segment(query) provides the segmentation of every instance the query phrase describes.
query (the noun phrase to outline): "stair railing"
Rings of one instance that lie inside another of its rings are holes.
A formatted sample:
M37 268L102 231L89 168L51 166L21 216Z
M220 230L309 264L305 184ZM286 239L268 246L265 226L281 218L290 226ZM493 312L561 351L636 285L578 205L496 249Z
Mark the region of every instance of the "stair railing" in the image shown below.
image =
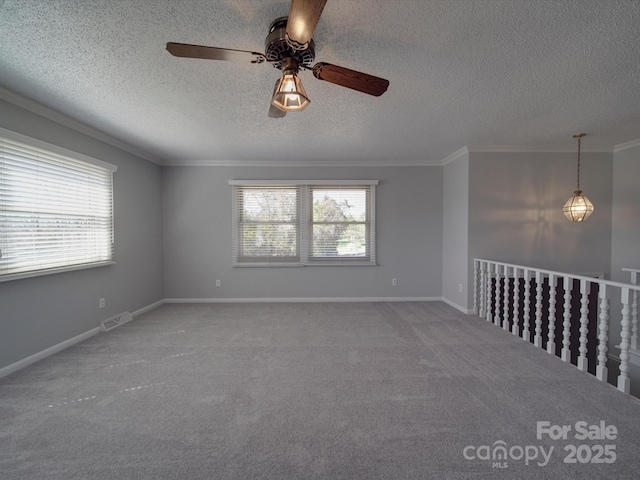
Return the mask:
M585 274L572 274L483 259L474 259L474 312L488 321L550 353L559 356L563 361L575 364L579 370L592 372L600 381L608 382L608 369L607 365L610 322L610 295L620 295L621 304L620 321L620 362L617 388L624 393L630 393L629 362L631 349L637 350L638 310L638 271L632 271L632 284L616 282Z

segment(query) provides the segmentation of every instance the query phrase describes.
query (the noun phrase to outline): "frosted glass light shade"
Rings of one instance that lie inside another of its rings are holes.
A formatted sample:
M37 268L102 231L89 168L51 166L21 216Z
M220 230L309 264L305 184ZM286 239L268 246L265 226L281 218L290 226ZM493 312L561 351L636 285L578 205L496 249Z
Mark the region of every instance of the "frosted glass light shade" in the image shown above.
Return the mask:
M284 111L302 111L310 102L307 96L301 81L295 73L284 73L276 87L271 104Z
M564 215L572 222L583 222L594 212L594 206L588 198L582 194L582 190L576 190L571 198L564 204L563 211Z

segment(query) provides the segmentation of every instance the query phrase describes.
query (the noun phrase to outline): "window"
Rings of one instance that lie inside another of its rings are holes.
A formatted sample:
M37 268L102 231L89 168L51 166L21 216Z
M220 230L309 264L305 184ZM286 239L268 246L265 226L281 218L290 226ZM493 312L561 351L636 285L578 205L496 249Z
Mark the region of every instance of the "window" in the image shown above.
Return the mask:
M0 281L113 263L113 247L112 173L116 170L115 166L4 130L0 128Z
M299 189L295 187L238 187L236 196L238 208L237 233L238 242L237 257L243 261L249 260L258 263L274 261L281 262L299 262Z
M235 266L297 265L375 265L375 189L378 181L234 181L229 182L233 188L233 262Z

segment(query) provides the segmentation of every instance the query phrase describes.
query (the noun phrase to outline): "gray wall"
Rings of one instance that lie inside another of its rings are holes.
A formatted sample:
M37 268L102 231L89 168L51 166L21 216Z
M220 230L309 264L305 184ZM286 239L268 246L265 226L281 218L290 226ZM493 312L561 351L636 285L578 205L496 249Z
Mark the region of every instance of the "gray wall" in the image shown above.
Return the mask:
M443 252L442 289L444 298L462 310L468 310L473 306L469 304L468 280L469 276L468 247L468 224L469 202L468 192L469 182L469 152L444 166L443 183ZM458 285L462 285L461 292Z
M296 298L391 297L414 298L441 296L442 248L442 167L165 167L163 177L164 269L165 297L198 299L215 298ZM380 181L377 191L377 266L278 268L233 268L231 264L231 188L227 182L232 179L287 179L298 180L327 179L376 179ZM215 279L221 280L221 287L215 287ZM398 286L392 286L392 278L397 278Z
M613 186L612 244L611 271L613 280L628 282L630 277L628 273L621 272L621 268L631 268L640 269L640 144L638 146L614 153L613 172Z
M156 165L11 104L0 99L0 127L117 165L118 169L114 176L114 196L116 248L115 253L116 265L5 282L0 284L0 369L97 327L101 321L124 311L135 311L163 299L162 263L161 168ZM106 308L98 310L98 298L106 298Z
M611 274L613 280L629 283L630 277L629 272L622 272L621 268L631 268L640 269L640 189L638 181L640 177L640 145L614 153L613 170L613 200ZM619 355L619 350L613 346L620 343L621 301L616 295L611 302L611 335L610 347L612 355ZM640 396L640 366L632 365L630 371L632 393L636 396Z
M583 153L581 160L581 188L596 207L592 215L585 223L571 223L563 216L562 207L576 188L576 153L475 153L471 152L469 163L469 261L476 257L573 273L604 273L609 276L611 268L611 216L613 161L613 153Z
M166 298L208 299L277 298L411 298L442 297L463 308L471 308L473 282L469 272L474 256L571 272L603 272L618 280L628 279L619 269L623 266L640 267L640 191L635 180L640 177L640 146L612 153L583 153L582 186L597 210L586 224L571 224L562 216L561 207L575 188L575 153L472 153L442 167L160 167L86 135L0 100L0 127L119 165L114 178L117 265L0 283L0 369L98 326L100 321L127 310L134 311ZM380 179L377 196L378 267L235 268L231 267L231 179ZM96 305L99 297L106 297L107 307L101 311ZM398 278L398 286L392 286L391 278ZM222 287L215 287L215 279L221 279ZM456 290L459 283L464 285L462 294Z

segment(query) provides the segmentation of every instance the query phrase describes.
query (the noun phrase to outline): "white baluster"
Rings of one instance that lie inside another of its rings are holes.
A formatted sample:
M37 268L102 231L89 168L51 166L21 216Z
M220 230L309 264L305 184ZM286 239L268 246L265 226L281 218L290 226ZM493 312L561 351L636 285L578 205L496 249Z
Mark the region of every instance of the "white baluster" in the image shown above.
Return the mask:
M632 296L633 299L631 307L632 311L631 312L631 335L630 348L634 350L638 350L638 291L634 290Z
M543 284L542 275L540 271L536 271L535 277L536 281L536 300L535 323L535 327L534 344L537 348L542 346L542 338L541 334L542 330L542 302Z
M486 273L486 262L482 261L480 263L480 303L478 315L483 319L485 315L485 303L486 287L485 283Z
M477 292L478 286L479 264L479 260L474 260L474 264L473 285L473 312L477 315L479 314L479 310Z
M500 308L500 301L501 279L501 266L496 263L496 282L495 295L494 318L494 325L499 326L501 325Z
M520 291L519 278L519 268L515 267L513 269L514 284L513 295L513 314L512 331L511 329L513 335L519 336L519 301L520 303L519 295Z
M564 296L563 327L563 347L561 353L561 359L566 362L571 362L570 342L571 328L571 299L572 297L571 292L573 284L572 279L566 275L563 279Z
M630 293L629 288L622 288L621 293L622 311L621 330L620 357L620 363L618 380L617 384L618 390L619 390L625 393L630 393L630 380L628 376L629 367L630 329Z
M638 291L634 289L633 294L633 298L631 306L631 321L632 323L630 348L634 350L638 350ZM637 272L633 271L631 274L631 284L638 285L638 279Z
M523 327L522 338L529 342L530 342L530 307L531 301L530 282L531 278L530 271L525 268L523 278L524 276L524 297L523 320Z
M606 285L600 283L599 288L600 309L599 320L598 353L598 364L596 370L596 377L603 382L607 382L608 373L607 362L608 340L608 332L609 328L608 324L609 318L609 299L607 298Z
M486 320L491 323L493 320L491 308L492 292L492 273L494 265L488 262L487 272L486 291Z
M588 371L588 360L586 355L587 351L588 318L588 296L590 283L585 280L580 280L580 287L581 299L580 320L579 355L577 365L578 369L584 371Z
M555 356L556 345L555 344L555 332L556 310L556 297L557 277L553 274L549 274L549 298L548 321L548 329L547 352Z
M631 333L630 348L634 350L638 350L638 291L634 290L632 296L633 299L631 307L632 308L631 315Z
M509 292L509 267L505 265L504 270L504 280L503 303L503 329L509 332L509 303L510 299Z

